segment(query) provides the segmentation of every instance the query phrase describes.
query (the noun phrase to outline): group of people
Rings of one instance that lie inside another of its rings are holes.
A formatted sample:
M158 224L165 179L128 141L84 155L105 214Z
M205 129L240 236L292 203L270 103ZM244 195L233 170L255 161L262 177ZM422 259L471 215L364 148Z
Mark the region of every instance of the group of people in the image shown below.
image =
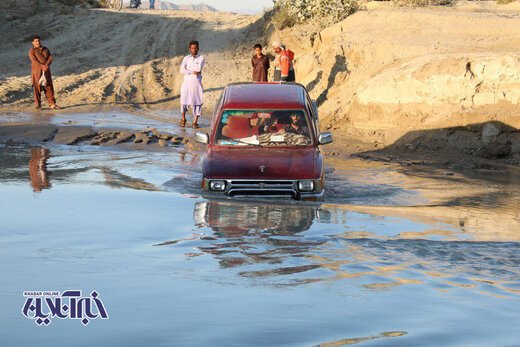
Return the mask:
M181 65L180 72L185 75L181 90L180 105L181 103L181 117L180 126L185 128L186 122L186 113L191 107L194 118L192 125L193 128L199 128L198 119L201 115L203 100L202 71L205 62L205 58L198 54L199 49L199 45L198 41L190 41L189 48L191 54L183 58ZM295 74L293 65L294 53L286 48L281 42L274 42L272 46L276 56L274 61L275 67L273 81L291 82L295 82ZM251 59L251 63L253 68L252 79L256 82L268 82L268 71L270 67L270 62L268 56L263 54L261 44L255 44L254 48L255 52Z
M272 46L276 55L274 63L275 63L275 67L273 81L295 82L295 75L293 65L294 53L286 48L281 42L274 42ZM255 53L251 60L253 71L252 80L258 82L268 82L268 71L270 67L269 58L263 53L261 44L256 44L254 47Z
M190 54L183 58L179 72L185 76L182 84L180 100L181 118L180 127L186 127L186 113L191 107L194 118L192 128L198 128L198 120L201 115L203 102L202 70L205 63L205 58L199 54L199 41L190 41L189 46ZM42 45L40 36L34 36L32 40L33 47L29 51L29 56L31 60L31 76L36 109L41 109L41 95L44 91L50 108L55 109L61 108L56 104L50 66L53 60L50 50ZM293 65L294 53L286 48L281 42L274 42L272 46L276 56L274 61L275 67L273 81L295 82L295 75ZM261 44L256 44L254 48L255 52L251 60L253 69L252 80L258 82L268 82L269 58L263 53Z

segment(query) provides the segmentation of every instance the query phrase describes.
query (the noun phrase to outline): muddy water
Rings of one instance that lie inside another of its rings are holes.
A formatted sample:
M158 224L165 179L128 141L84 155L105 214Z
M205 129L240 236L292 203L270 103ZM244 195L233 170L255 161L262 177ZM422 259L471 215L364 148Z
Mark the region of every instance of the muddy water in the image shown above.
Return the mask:
M327 194L318 204L282 200L220 199L200 194L200 155L176 147L167 152L124 151L94 147L54 146L42 148L0 146L0 264L2 303L0 345L170 345L181 346L218 345L334 346L354 344L374 346L462 345L481 346L515 346L520 342L520 216L520 185L516 172L446 172L350 159L327 159ZM96 289L109 314L108 320L94 319L85 327L78 320L54 319L46 328L22 315L23 291L82 289L84 296Z

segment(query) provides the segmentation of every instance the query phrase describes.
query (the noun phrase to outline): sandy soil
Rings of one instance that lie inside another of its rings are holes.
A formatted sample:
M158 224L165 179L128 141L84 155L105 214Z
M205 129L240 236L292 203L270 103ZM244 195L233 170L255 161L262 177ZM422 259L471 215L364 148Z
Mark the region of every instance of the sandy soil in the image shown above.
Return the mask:
M168 108L177 106L183 76L178 73L182 57L187 54L188 41L195 39L200 40L201 52L207 61L203 76L206 112L210 112L215 100L224 86L231 82L250 80L249 62L252 44L263 35L263 22L260 16L250 16L219 12L127 10L120 11L75 9L69 14L48 14L50 25L44 25L43 17L33 16L27 19L19 19L15 16L3 23L0 35L0 57L4 63L0 66L0 96L3 110L23 110L32 108L31 86L28 74L30 63L27 53L30 47L29 36L38 31L55 57L52 67L57 98L60 105L73 111L100 104L131 104L146 108Z
M516 29L520 15L519 3L499 6L491 2L457 2L456 6L412 9L392 7L389 3L367 3L365 9L311 38L312 24L279 31L263 17L217 12L126 10L121 11L72 9L28 17L10 12L3 12L0 36L0 88L1 112L33 110L27 52L30 47L29 36L38 31L56 58L52 67L59 105L66 107L61 113L118 108L149 110L177 110L182 76L178 71L188 40L197 39L201 42L201 52L207 59L204 75L205 98L204 113L210 115L217 98L228 83L249 80L251 47L256 42L266 44L282 39L296 54L296 80L304 84L318 103L322 127L332 131L339 141L326 150L331 154L360 153L368 158L388 158L396 154L412 158L448 151L452 157L498 159L504 164L518 165L520 161L520 37Z

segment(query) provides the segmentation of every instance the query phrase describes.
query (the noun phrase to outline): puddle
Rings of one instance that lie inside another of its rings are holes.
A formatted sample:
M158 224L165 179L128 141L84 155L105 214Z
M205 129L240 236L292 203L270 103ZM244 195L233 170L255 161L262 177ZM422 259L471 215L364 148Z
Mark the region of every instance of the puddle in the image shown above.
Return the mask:
M125 151L87 146L11 147L0 147L0 263L2 306L0 345L31 345L51 340L60 345L275 345L280 346L387 345L515 345L520 338L515 322L520 318L520 257L519 188L517 175L506 172L459 172L427 171L354 159L327 160L326 198L316 204L283 200L226 199L207 196L200 191L200 155L177 147L167 152ZM55 320L47 327L40 327L20 313L24 303L23 290L69 290L100 293L110 318L92 320L87 327L74 320Z

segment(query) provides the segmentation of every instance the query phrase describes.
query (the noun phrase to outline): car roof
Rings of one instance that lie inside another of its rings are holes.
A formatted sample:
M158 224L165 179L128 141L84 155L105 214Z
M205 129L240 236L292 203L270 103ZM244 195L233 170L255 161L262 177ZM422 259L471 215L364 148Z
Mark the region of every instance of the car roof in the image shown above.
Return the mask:
M290 83L257 83L252 82L248 83L235 83L227 86L223 94L223 100L222 109L298 109L305 108L305 99L307 93L305 87L300 84Z

